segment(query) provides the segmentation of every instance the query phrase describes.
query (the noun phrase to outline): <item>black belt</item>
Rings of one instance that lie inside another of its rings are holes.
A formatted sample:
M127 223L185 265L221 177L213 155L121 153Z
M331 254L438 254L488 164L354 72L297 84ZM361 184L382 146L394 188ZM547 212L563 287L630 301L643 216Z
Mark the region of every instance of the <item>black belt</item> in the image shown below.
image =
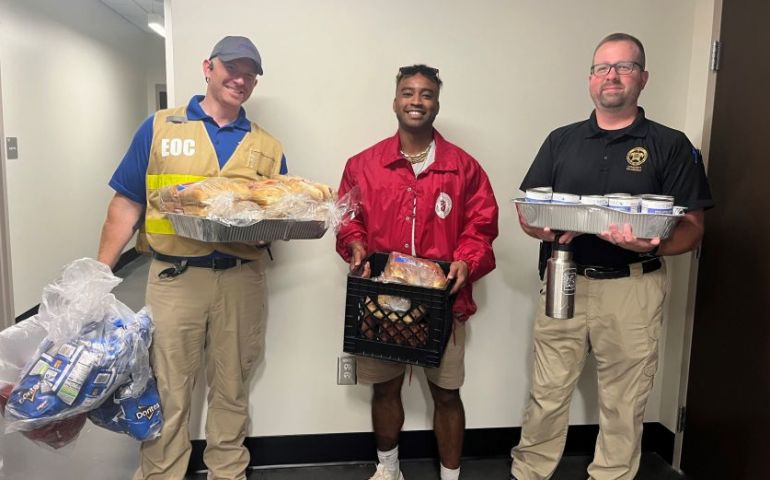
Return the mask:
M577 273L591 279L613 279L627 277L631 275L631 270L630 266L611 267L591 266L577 265ZM658 258L646 261L640 263L642 269L642 273L649 273L658 270L662 267L662 262Z
M251 262L251 260L236 258L196 258L171 256L153 252L153 257L158 260L171 263L178 265L182 265L190 267L207 268L215 270L225 270L237 266Z

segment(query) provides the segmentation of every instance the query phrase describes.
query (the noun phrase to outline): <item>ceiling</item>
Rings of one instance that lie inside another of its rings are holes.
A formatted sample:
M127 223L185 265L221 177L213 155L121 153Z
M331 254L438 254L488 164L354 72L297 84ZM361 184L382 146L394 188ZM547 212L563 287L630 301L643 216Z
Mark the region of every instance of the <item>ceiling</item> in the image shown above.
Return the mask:
M99 0L126 20L141 30L156 35L147 27L147 16L151 13L157 14L163 16L164 9L163 0Z

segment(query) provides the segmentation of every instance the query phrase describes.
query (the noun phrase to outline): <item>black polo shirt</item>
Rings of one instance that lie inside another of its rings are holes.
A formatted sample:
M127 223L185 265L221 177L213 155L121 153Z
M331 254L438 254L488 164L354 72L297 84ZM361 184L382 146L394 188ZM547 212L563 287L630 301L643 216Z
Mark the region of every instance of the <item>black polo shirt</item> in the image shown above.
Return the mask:
M610 193L649 194L673 195L676 204L691 210L707 209L714 206L700 153L683 133L646 119L643 108L639 108L637 116L633 123L624 129L611 131L599 128L593 111L589 119L554 130L546 139L520 186L521 190L550 185L554 191L584 195L602 195ZM612 267L637 262L643 259L638 253L626 250L609 243L594 235L582 235L573 239L574 259L578 264Z

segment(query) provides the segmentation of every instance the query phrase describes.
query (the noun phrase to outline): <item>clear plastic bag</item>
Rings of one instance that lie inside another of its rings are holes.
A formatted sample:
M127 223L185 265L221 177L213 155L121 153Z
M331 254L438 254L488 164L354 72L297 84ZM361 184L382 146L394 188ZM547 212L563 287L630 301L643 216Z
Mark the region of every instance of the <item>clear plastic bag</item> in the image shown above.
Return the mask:
M326 228L331 228L336 234L341 227L353 219L357 213L361 202L360 188L355 186L335 202L325 204L326 212Z
M77 260L66 266L57 280L44 288L43 299L38 315L0 333L0 343L3 347L0 357L0 380L7 386L12 385L5 408L6 432L16 431L33 432L82 415L100 405L121 386L132 380L131 396L139 396L152 376L148 358L153 324L146 308L136 314L108 292L122 280L112 275L107 265L88 258ZM66 424L70 429L75 423L71 420ZM14 343L13 348L6 348L6 343ZM15 370L16 377L9 380Z
M4 412L7 401L23 370L40 343L44 340L47 332L43 324L37 316L33 316L0 332L0 388L0 413ZM78 436L85 423L86 417L84 413L61 421L53 422L45 426L28 431L21 432L24 436L40 445L55 449L59 449L73 442Z
M77 438L85 423L86 419L86 413L81 413L74 416L61 420L55 421L43 426L30 430L21 432L22 435L40 445L49 447L55 451L70 444ZM0 411L4 411L5 407L14 387L13 384L0 383Z
M74 261L64 267L59 277L43 289L42 298L37 317L47 331L47 338L57 344L74 337L86 325L106 316L109 310L116 307L119 303L111 292L122 280L114 275L107 265L90 258L83 258Z
M397 252L391 252L382 274L376 279L377 281L399 283L429 288L442 289L447 286L447 278L440 266L433 261ZM387 295L379 295L377 301L384 309L402 313L409 312L412 307L410 300L403 297Z
M106 401L102 405L88 413L88 417L94 424L117 433L124 433L139 441L146 441L159 437L163 422L163 417L158 389L152 378L146 385L143 391L136 395L134 383L129 383L121 387Z
M299 177L282 175L272 178L256 181L248 181L219 177L215 177L193 183L168 186L160 190L160 207L163 212L189 215L202 217L232 226L248 226L265 219L318 220L326 222L327 227L335 228L350 208L350 196L341 202L337 201L335 192L331 187Z
M398 252L391 252L385 267L380 278L381 281L399 283L429 288L442 289L446 287L447 281L446 276L441 268L436 262L429 260L416 257Z

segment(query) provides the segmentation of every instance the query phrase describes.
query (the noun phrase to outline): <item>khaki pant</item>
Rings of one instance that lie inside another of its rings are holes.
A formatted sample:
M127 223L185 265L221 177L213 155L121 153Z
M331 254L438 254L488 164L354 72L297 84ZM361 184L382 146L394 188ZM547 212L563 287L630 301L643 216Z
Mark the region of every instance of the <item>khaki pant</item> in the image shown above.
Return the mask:
M593 280L578 276L574 318L567 320L557 320L544 316L544 294L534 328L534 356L531 391L523 422L521 441L512 451L513 462L512 473L518 480L543 480L551 477L562 455L568 427L569 402L588 353L593 352L597 365L600 428L593 461L587 470L591 480L632 480L639 467L644 410L657 367L658 343L662 320L662 306L667 286L665 268L643 275L638 264L632 266L632 275L626 278L607 280Z
M165 422L159 438L142 444L140 451L140 465L133 479L160 480L183 480L191 452L188 424L194 380L206 352L206 376L209 387L206 427L207 446L203 456L211 479L245 479L245 470L249 462L249 454L243 443L248 422L248 377L264 349L266 306L265 278L262 259L228 269L216 271L209 269L191 267L177 277L159 280L158 273L172 264L153 260L150 268L146 296L155 325L151 348L151 363L157 380Z

